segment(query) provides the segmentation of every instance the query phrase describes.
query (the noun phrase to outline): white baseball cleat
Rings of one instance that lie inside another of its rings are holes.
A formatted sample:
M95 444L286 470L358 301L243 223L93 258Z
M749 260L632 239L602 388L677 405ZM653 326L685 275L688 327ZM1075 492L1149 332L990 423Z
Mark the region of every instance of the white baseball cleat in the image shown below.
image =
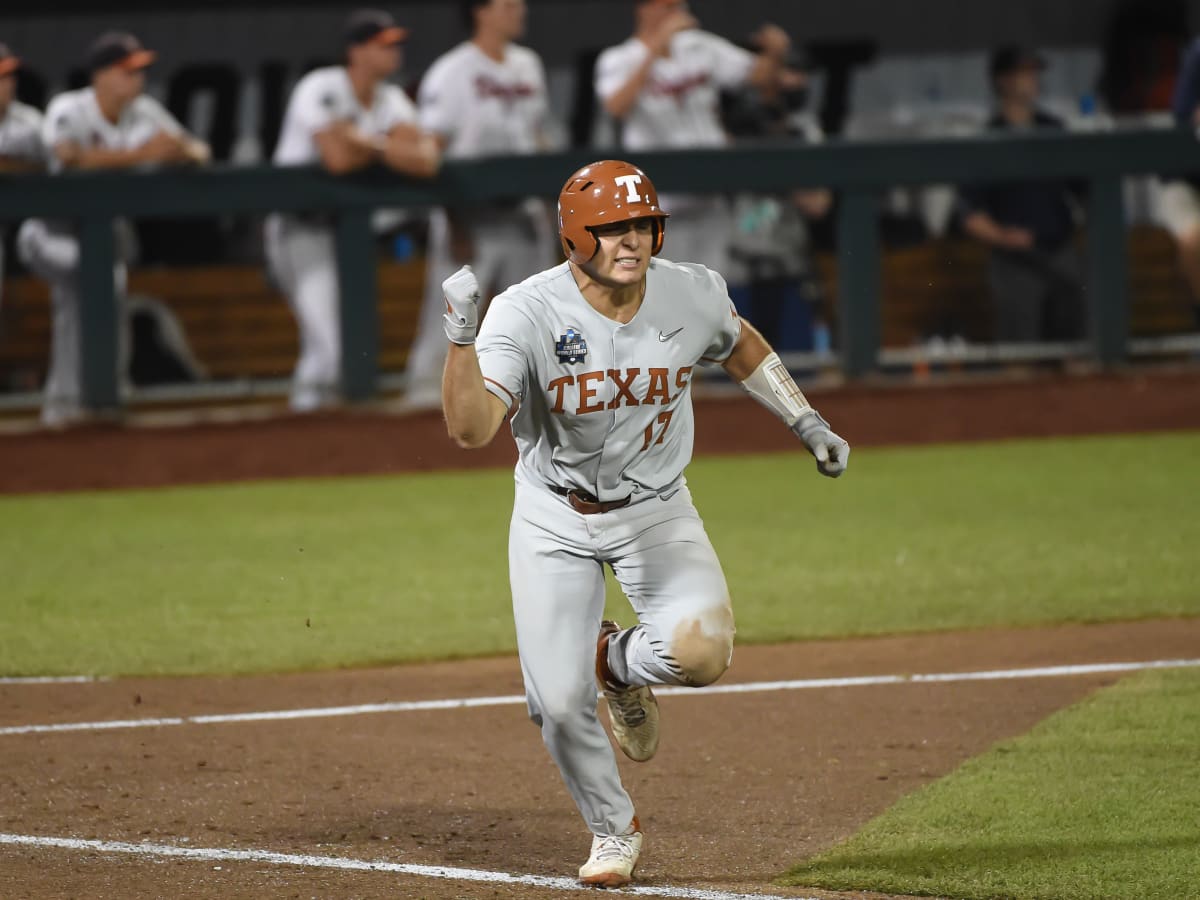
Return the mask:
M629 883L639 858L643 837L638 819L635 815L628 831L623 835L594 836L589 858L579 871L579 882L588 885L607 888L618 888Z
M629 759L640 762L650 760L657 752L659 741L659 710L657 701L649 687L622 685L613 677L607 663L608 639L621 630L614 621L602 621L597 647L597 678L607 702L613 734L617 744Z

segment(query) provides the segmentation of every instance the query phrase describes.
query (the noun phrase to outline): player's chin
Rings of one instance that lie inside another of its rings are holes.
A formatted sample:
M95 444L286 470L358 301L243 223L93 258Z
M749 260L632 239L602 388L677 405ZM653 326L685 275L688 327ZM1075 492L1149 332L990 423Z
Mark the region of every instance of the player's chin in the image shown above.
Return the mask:
M627 264L615 263L609 267L608 275L611 280L620 284L631 284L639 282L645 275L648 268L648 262L640 260L635 264Z

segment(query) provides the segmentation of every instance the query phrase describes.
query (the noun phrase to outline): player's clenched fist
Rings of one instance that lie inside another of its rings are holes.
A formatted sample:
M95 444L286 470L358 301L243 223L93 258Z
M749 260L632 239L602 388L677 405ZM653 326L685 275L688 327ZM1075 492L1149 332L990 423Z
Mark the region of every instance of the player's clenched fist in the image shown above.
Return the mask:
M479 320L480 291L477 280L470 266L467 264L441 283L446 304L446 312L444 316L444 329L448 339L453 343L462 345L473 344L476 337Z
M809 409L792 425L792 430L814 456L816 460L818 471L829 477L838 477L846 470L850 448L847 442L831 430L828 424L815 410Z

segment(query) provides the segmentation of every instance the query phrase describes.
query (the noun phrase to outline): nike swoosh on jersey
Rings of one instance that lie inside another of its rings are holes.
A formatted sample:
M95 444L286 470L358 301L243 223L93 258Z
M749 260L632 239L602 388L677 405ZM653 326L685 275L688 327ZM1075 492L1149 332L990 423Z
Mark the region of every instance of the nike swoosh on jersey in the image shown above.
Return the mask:
M661 330L658 337L659 342L664 342L672 338L683 330L683 326L669 333L664 334Z

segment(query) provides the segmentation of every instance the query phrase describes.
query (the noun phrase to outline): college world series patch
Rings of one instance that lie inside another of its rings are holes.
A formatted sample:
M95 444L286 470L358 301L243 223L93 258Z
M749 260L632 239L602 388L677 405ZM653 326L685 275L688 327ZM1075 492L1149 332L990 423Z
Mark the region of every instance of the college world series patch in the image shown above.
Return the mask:
M556 343L555 347L558 358L562 361L571 364L583 361L587 353L587 344L581 333L574 326L568 326L566 330Z

